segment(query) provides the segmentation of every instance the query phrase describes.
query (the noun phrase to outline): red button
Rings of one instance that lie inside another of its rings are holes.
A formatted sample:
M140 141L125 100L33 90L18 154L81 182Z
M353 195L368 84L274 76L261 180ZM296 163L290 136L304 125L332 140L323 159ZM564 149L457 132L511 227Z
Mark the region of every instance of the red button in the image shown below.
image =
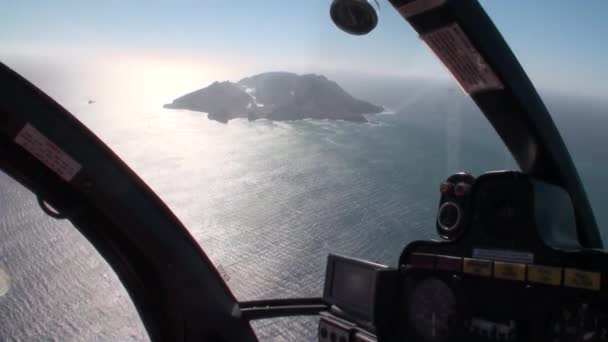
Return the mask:
M442 182L440 188L440 192L443 194L447 194L453 191L454 187L454 184L450 182Z
M471 186L463 182L460 182L455 186L454 193L457 196L462 196L466 195L469 191Z

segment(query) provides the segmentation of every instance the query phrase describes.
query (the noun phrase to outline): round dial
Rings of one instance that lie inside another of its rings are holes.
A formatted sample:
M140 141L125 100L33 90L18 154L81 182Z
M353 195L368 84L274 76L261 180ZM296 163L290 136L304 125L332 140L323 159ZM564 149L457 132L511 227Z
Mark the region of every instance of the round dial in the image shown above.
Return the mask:
M413 328L417 334L423 341L436 342L446 341L451 335L454 330L456 313L456 301L455 296L451 288L441 280L432 276L421 281L414 287L409 296L408 312L409 326Z
M443 231L448 232L454 230L459 224L461 220L461 211L460 207L456 204L452 202L445 202L439 209L437 218L437 222L439 226Z

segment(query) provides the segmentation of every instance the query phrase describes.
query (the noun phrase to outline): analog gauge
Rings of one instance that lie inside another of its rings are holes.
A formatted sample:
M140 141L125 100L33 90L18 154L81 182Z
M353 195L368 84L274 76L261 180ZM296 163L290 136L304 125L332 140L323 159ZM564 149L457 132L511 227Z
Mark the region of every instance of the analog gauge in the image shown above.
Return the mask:
M437 222L440 228L445 232L449 232L457 228L461 220L461 211L460 207L456 204L452 202L447 202L442 204L438 211Z
M455 326L456 308L456 301L455 296L451 288L441 280L432 276L421 281L414 287L409 296L408 305L408 313L409 325L423 341L434 342L440 342L445 341L452 335Z

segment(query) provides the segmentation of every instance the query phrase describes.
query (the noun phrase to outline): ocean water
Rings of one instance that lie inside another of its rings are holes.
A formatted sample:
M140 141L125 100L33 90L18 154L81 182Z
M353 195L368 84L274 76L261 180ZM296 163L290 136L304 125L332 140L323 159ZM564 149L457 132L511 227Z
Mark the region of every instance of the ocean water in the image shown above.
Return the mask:
M216 265L229 276L228 285L239 300L321 295L327 253L350 255L394 266L401 250L410 241L435 237L434 219L440 182L452 173L464 170L477 175L485 171L516 168L512 159L488 124L471 102L458 92L446 90L421 96L392 112L371 116L366 124L321 120L282 122L235 120L226 125L208 120L205 114L182 110L168 110L155 103L99 101L90 106L80 97L62 97L61 102L98 135L150 185L177 215ZM0 300L0 335L2 340L121 341L147 341L147 335L127 294L110 268L85 239L68 223L47 218L36 205L34 196L5 175L0 173L0 267L10 278L10 289ZM253 325L261 341L314 341L317 319L305 317L255 321ZM584 160L598 155L586 155L579 145L583 175L600 185L598 166ZM592 198L599 198L606 189L593 187Z

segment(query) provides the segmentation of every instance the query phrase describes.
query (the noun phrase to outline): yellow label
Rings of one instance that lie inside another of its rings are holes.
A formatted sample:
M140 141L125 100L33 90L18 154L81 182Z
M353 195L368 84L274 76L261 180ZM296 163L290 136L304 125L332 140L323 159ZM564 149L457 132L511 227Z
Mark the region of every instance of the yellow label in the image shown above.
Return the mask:
M557 286L561 285L562 273L562 269L558 267L543 266L537 265L528 265L528 281L533 282L551 285Z
M524 281L525 277L526 265L524 264L513 263L499 262L495 262L494 267L494 277L496 278L510 280L520 281Z
M463 258L463 272L469 274L488 277L492 277L492 262L487 260L474 259L468 258Z
M593 290L600 290L600 283L601 273L597 272L581 271L581 270L566 268L564 276L564 282L565 286L584 289Z

